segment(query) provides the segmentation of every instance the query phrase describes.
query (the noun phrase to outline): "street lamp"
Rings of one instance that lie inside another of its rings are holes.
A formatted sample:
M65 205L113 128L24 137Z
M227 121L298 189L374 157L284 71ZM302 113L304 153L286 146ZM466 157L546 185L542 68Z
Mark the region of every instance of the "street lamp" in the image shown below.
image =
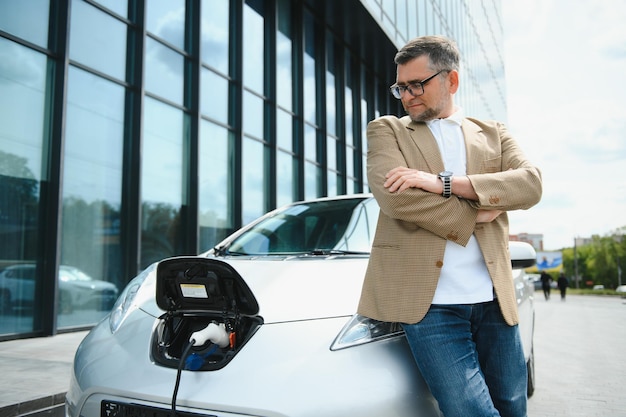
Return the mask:
M615 236L614 235L614 239L618 244L618 246L616 250L617 268L618 282L618 287L622 285L621 277L622 269L621 271L620 260L620 253L622 237L622 233L621 229L618 229Z
M579 286L579 281L578 268L577 249L577 237L575 237L574 240L574 259L575 273L575 277L576 287L578 290Z

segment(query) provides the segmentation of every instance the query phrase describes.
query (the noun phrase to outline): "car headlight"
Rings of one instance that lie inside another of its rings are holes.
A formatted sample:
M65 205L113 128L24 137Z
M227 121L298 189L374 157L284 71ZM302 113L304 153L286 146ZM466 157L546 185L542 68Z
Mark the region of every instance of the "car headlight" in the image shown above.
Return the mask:
M119 328L125 319L133 309L134 304L133 303L141 287L146 279L156 268L156 263L150 266L133 279L130 281L116 301L109 316L109 323L111 332L115 333Z
M350 320L342 329L331 346L331 350L339 350L380 340L403 335L403 329L399 323L385 322L379 321L356 314Z

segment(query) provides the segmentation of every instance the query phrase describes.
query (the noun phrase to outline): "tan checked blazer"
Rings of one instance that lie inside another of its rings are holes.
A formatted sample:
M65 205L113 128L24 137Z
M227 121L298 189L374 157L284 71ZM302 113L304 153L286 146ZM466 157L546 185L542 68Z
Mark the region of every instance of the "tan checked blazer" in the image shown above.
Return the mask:
M394 167L403 166L437 174L445 169L435 138L425 123L412 122L409 117L384 116L369 123L367 131L368 143L368 177L369 185L381 209L371 255L362 290L358 313L382 321L410 323L419 322L426 314L433 298L442 266L446 239L465 246L471 235L475 235L484 256L504 318L510 326L518 323L517 305L513 285L508 247L508 218L505 212L491 223L476 223L477 208L506 210L529 209L540 200L542 192L541 172L526 160L521 150L502 124L495 122L484 122L467 118L462 122L462 130L465 137L467 158L467 174L480 200L471 201L453 196L447 198L416 188L411 188L400 193L391 193L384 188L385 174Z

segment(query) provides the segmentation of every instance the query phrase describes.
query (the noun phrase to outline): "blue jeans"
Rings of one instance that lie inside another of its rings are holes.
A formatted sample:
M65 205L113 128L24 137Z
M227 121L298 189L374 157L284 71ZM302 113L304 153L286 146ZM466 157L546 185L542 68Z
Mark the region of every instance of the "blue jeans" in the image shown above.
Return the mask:
M422 374L445 417L527 417L527 371L518 326L508 326L502 317L497 301L469 305L432 305L424 320L415 324L403 324L407 339L417 364Z

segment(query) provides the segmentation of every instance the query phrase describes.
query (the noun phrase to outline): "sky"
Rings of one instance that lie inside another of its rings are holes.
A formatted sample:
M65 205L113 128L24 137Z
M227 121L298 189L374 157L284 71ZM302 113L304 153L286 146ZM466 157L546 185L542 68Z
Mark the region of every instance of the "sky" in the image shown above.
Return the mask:
M626 224L626 3L621 0L502 0L505 43L505 58L508 120L507 125L530 161L541 169L543 178L543 196L541 202L529 210L509 212L510 233L543 234L544 251L573 247L575 237L607 236Z

